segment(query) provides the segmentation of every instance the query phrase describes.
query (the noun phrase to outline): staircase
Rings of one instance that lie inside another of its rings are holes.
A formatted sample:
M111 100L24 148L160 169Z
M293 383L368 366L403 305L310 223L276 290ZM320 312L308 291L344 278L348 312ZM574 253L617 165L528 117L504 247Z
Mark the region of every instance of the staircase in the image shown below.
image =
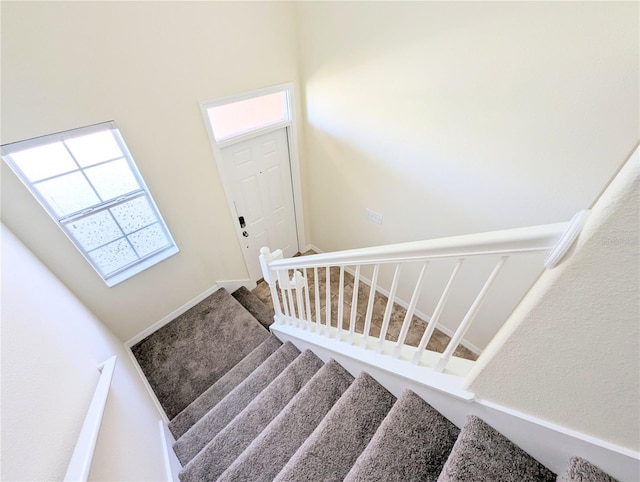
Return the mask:
M171 412L169 428L176 439L173 448L182 467L179 476L180 481L292 481L556 481L555 474L476 416L470 415L461 430L411 390L404 390L397 398L365 371L352 374L333 359L324 362L309 349L301 351L290 342L283 342L264 328L238 301L255 311L263 312L266 308L250 292L234 293L236 299L221 289L197 306L137 344L132 350L165 412ZM183 355L185 347L207 335L201 334L219 321L226 337L208 338L208 353L224 352L239 359L223 373L218 366L214 382L207 388L202 388L201 380L212 379L195 365L181 370L174 365L180 360L186 365L194 362ZM615 480L581 458L573 458L558 481L610 481ZM159 389L167 381L166 369L184 374L191 372L196 381L181 377L171 378L172 390ZM241 358L237 354L247 350L241 334L250 330L250 341L263 340ZM216 303L234 323L223 323L216 311ZM201 386L199 395L194 393L193 386Z

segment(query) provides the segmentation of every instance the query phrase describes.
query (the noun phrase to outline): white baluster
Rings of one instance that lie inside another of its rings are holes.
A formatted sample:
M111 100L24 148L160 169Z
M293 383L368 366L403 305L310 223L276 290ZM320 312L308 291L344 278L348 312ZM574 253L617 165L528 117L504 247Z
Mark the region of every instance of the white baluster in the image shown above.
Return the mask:
M314 280L315 302L315 312L316 332L321 335L321 329L322 325L320 305L319 284L318 268L314 266Z
M289 306L290 316L290 323L293 325L298 326L298 324L292 292L294 284L293 277L288 283L287 294L287 298ZM287 271L287 277L289 274L287 269ZM295 277L295 272L294 275Z
M294 276L292 280L294 288L296 292L297 313L298 325L300 327L306 329L308 328L308 322L305 318L305 309L303 301L303 295L302 291L304 287L304 277L300 271L296 270L294 273Z
M277 273L278 279L278 283L280 287L283 307L284 308L285 320L289 324L291 324L291 315L289 310L289 306L287 302L287 298L286 293L288 289L289 285L288 270L278 270Z
M325 313L327 336L331 338L331 306L330 283L330 268L328 265L326 268L325 291L326 296L325 299Z
M446 303L454 283L455 279L464 260L465 259L459 259L436 306L434 312L422 337L418 347L414 353L412 360L412 364L418 364L423 353L437 325L440 316Z
M357 265L355 271L353 289L351 310L349 328L349 332L348 343L353 344L354 339L355 327L357 315L358 291L359 287L360 269L361 265Z
M339 283L338 309L337 330L337 335L338 339L342 339L343 323L344 299L344 273L345 269L344 266L340 266Z
M470 326L481 306L491 285L497 276L500 270L508 258L508 256L502 256L496 265L488 279L468 311L444 352L440 358L434 370L438 372L443 372L447 364L455 349L463 339L464 335Z
M277 275L269 266L271 262L277 259L282 259L282 250L277 250L272 254L267 246L260 249L260 262L262 269L264 281L268 284L269 287L275 314L275 320L279 323L283 323L284 321L279 297L278 296L276 285L277 279Z
M307 325L311 331L313 329L313 321L311 315L310 299L308 281L307 272L307 268L303 268L304 286L305 297L306 315Z
M371 322L376 291L376 287L379 270L380 265L376 264L374 268L370 290L368 303L366 315L365 319L365 323L363 335L362 345L365 349L370 330Z
M422 288L425 276L424 276L429 263L428 261L423 264L410 301L401 329L397 342L394 348L393 355L394 358L398 358L400 354L401 348L404 344L417 304Z
M390 321L390 319L395 302L395 298L402 265L398 264L396 266L389 295L387 304L384 315L380 334L376 350L377 353L381 353L383 348Z

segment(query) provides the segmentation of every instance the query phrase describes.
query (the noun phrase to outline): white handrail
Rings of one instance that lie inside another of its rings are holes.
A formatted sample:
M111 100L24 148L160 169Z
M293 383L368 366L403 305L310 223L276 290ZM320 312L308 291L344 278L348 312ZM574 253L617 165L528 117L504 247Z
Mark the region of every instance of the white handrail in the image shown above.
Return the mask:
M378 353L383 353L387 346L386 336L399 282L401 268L404 263L421 262L423 266L395 345L387 355L397 359L403 358L412 365L421 364L425 350L451 292L454 281L462 263L466 258L482 256L499 256L500 260L457 328L443 354L438 356L437 362L424 361L430 368L442 373L469 328L501 267L510 256L519 254L549 252L553 254L553 268L568 249L579 233L581 224L575 219L569 223L559 223L429 240L327 253L284 259L279 249L272 254L267 247L261 250L261 261L265 279L270 285L276 313L276 322L311 329L324 336L357 345L366 350L374 340L370 335L375 294L378 290L378 278L381 266L392 263L396 265L384 315L373 348ZM427 263L441 259L456 259L457 263L417 348L403 344L421 291ZM371 280L366 282L370 287L362 333L354 333L361 265L373 268ZM344 325L344 271L354 267L355 272L348 329ZM337 320L332 324L331 313L331 267L339 268ZM316 311L315 326L312 322L306 273L313 267ZM322 321L320 311L318 269L325 269L325 315ZM283 316L276 290L276 278L282 292ZM579 212L578 219L583 220L586 215ZM305 272L304 278L298 269ZM302 289L307 290L303 298ZM295 301L292 290L296 290Z
M566 222L474 234L464 235L374 247L355 249L291 258L275 260L268 265L272 269L324 267L329 266L342 266L358 264L375 264L444 258L508 254L551 250L570 224Z
M70 482L87 481L104 411L116 363L117 357L114 355L97 368L102 371L77 441L69 464L65 475L64 480Z

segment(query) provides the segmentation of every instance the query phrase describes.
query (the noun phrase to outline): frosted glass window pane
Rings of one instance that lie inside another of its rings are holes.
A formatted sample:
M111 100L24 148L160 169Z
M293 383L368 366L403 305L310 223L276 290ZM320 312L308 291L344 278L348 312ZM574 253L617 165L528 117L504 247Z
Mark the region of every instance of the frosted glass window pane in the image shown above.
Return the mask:
M114 122L104 123L71 130L1 146L2 157L40 202L73 243L85 256L108 286L113 286L177 253L177 249L157 209Z
M103 201L106 201L140 189L140 187L127 162L124 158L115 161L86 169L85 173L101 197Z
M78 162L82 167L86 167L101 162L123 157L123 154L111 131L107 130L65 140L65 142Z
M123 234L108 211L101 211L78 220L66 224L68 230L72 235L84 249L85 251L89 251L115 240L123 236Z
M105 246L90 252L89 255L101 272L106 275L137 260L139 258L124 237Z
M17 152L11 154L11 157L28 179L33 182L57 175L69 172L78 169L77 165L69 154L67 150L61 142L54 143L32 148Z
M135 249L141 257L160 249L169 246L169 242L166 237L161 227L157 223L155 224L129 235L128 238Z
M34 186L60 217L85 209L98 204L100 200L84 177L80 172L69 174L40 183Z
M158 221L146 197L139 197L118 205L110 209L110 210L120 226L126 234L133 232Z
M287 100L287 95L284 91L219 106L208 108L207 111L216 140L226 139L239 134L280 122L288 121Z

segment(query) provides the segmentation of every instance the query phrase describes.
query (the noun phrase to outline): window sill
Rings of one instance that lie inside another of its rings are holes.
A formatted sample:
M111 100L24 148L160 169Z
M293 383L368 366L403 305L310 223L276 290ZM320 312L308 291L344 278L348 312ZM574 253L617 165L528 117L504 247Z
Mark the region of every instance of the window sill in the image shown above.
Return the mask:
M108 287L112 287L128 279L153 266L178 253L179 249L174 245L148 258L133 266L104 280Z

